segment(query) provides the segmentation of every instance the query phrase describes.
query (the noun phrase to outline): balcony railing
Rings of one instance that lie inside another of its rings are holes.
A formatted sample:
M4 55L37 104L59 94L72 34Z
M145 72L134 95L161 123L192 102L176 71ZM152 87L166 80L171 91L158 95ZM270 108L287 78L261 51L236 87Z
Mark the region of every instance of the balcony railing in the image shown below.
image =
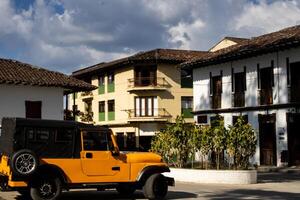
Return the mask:
M82 122L93 122L93 117L94 113L92 112L87 112L83 113L80 113L80 118Z
M235 92L233 95L233 99L234 107L244 107L245 105L245 93L243 92Z
M259 101L260 105L268 105L273 104L273 93L272 89L263 89L259 90Z
M129 120L136 119L161 119L165 118L166 119L170 117L171 117L170 112L169 114L165 108L157 108L150 111L145 109L142 110L138 109L130 109L125 111L128 113L128 118Z
M212 109L216 109L221 108L221 94L215 94L211 96L211 105Z
M144 89L148 88L160 89L164 89L168 87L168 84L164 77L141 77L139 78L134 78L128 79L128 89L144 88Z

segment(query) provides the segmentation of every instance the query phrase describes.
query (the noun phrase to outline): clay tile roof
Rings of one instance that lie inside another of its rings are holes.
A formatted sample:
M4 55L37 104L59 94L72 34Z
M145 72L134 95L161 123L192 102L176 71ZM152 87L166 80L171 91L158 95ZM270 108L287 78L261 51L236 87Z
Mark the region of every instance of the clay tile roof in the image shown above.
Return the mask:
M45 87L60 87L68 90L75 91L83 91L96 89L97 87L91 85L85 82L66 75L58 72L51 71L41 68L35 67L29 64L23 63L15 60L5 59L0 59L0 84L26 85Z
M72 76L79 78L96 72L103 69L107 70L116 67L121 67L129 64L136 63L140 64L143 63L180 63L193 59L200 58L207 54L209 52L203 51L178 50L172 49L156 49L144 52L143 51L128 57L123 58L115 60L105 63L101 63L88 67L72 72Z
M234 37L226 37L223 39L227 39L232 41L238 43L238 44L249 40L248 38L244 38Z
M181 64L182 67L187 68L206 66L241 59L251 57L258 55L274 52L286 49L300 46L300 25L295 26L283 29L279 31L251 38L252 39L241 41L239 44L228 47L208 54L204 57L197 59L197 58L187 62Z

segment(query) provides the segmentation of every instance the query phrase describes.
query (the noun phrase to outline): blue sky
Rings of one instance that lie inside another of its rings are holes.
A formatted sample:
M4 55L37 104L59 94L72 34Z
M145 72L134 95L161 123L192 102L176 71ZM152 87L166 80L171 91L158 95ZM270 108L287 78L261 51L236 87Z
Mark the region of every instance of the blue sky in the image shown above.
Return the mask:
M300 24L300 0L187 0L81 0L0 0L0 57L16 59L25 62L66 73L68 74L77 69L101 62L110 60L130 55L139 51L144 51L156 48L168 48L202 50L207 50L225 36L250 37L278 30L290 26Z

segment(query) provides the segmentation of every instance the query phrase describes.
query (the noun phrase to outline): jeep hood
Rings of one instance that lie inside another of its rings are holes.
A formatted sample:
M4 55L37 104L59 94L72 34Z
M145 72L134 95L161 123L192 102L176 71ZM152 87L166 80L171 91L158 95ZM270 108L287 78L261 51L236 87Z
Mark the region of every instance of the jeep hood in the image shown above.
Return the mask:
M158 163L162 162L162 158L158 154L147 152L133 152L135 153L130 153L126 154L128 164L129 163Z

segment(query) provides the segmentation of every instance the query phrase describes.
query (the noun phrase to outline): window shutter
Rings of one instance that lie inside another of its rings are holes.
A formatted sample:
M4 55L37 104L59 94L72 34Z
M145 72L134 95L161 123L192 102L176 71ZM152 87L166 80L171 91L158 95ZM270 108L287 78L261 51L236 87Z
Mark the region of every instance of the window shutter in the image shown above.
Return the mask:
M212 72L210 72L210 95L214 94L213 93L213 85L212 76Z
M244 77L243 84L244 88L243 88L245 92L247 89L247 84L246 79L247 81L246 77L247 75L246 70L246 66L244 66Z
M286 68L287 72L286 70L287 76L287 85L290 86L290 66L289 57L287 57L286 60Z
M223 69L222 71L221 69L220 74L221 78L220 76L221 82L221 94L223 91L222 90L223 86L222 82L223 74Z
M273 88L274 86L274 60L271 60L271 75L272 77L271 78Z
M231 83L232 89L231 87L233 93L235 90L235 84L234 80L235 82L234 77L234 68L231 68L231 79L232 85Z
M260 82L260 66L258 62L257 67L257 77L258 89L262 88L261 87Z

